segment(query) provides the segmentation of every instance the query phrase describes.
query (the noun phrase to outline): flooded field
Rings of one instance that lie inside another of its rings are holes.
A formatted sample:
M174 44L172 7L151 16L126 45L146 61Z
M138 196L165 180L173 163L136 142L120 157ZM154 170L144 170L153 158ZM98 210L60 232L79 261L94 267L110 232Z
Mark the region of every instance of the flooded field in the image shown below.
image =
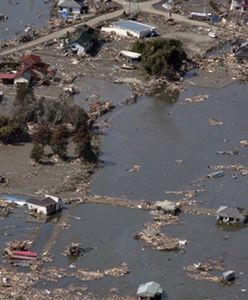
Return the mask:
M3 40L13 38L22 34L25 28L29 26L33 28L37 28L37 27L45 25L49 17L50 11L50 5L49 1L29 0L16 1L12 0L3 0L0 4L0 14L3 14L9 18L5 21L0 21L0 41Z
M229 171L225 171L225 176L211 180L203 180L204 176L211 172L211 166L220 165L240 164L247 165L247 148L240 148L239 142L247 137L246 99L247 85L234 84L222 89L208 89L193 87L182 93L174 105L165 95L152 98L143 97L136 105L127 107L120 112L112 113L112 126L106 131L102 141L102 157L105 166L96 175L91 184L91 193L155 201L159 199L168 199L177 200L179 196L167 194L166 191L176 190L176 191L201 188L207 191L199 194L196 200L206 207L217 208L221 205L247 207L246 195L247 191L247 177ZM246 265L247 254L242 245L247 238L247 227L232 231L229 226L223 228L216 226L214 217L192 216L182 216L183 225L172 225L165 228L166 233L181 238L189 240L184 252L172 253L161 253L145 248L147 271L140 271L132 280L131 290L140 282L153 279L161 283L168 292L168 299L223 299L244 298L247 296L239 290L246 287L248 269ZM226 268L235 270L238 278L236 284L229 287L220 287L213 283L198 281L188 278L183 268L195 262L203 262L210 258L215 259L223 259ZM186 103L184 98L206 93L210 97L203 103ZM233 156L216 154L216 151L238 149L238 154ZM211 118L221 120L224 124L220 126L210 126L207 121ZM140 171L131 173L127 170L134 165L141 165ZM138 253L135 260L139 261L141 257ZM127 258L124 250L122 256Z

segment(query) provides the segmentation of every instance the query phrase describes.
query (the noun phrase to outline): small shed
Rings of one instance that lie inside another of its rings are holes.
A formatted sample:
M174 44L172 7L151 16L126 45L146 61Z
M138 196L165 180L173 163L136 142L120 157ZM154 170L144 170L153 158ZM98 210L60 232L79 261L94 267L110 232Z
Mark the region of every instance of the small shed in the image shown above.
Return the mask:
M110 32L108 33L114 32L119 35L122 36L129 36L129 35L140 38L149 36L153 35L156 31L156 27L135 21L127 20L117 22L113 23L110 27L103 27L101 30L105 32Z
M221 223L234 224L244 224L247 220L247 215L245 214L243 209L230 207L224 206L220 206L216 213L217 219L217 221Z
M27 204L29 212L33 214L42 214L47 215L55 213L63 209L63 202L61 199L61 198L49 195L44 195L46 196L42 199L32 198L27 201Z
M137 291L137 295L139 300L157 300L161 299L161 296L163 292L163 290L159 284L153 281L142 284L140 284Z

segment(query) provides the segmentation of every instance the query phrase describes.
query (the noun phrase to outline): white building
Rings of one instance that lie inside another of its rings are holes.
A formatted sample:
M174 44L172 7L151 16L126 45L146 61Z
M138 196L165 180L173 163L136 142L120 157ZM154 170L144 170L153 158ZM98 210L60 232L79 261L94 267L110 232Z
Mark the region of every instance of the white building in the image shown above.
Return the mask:
M82 13L84 6L84 1L82 0L60 0L58 4L58 11L59 15L65 16L66 15L79 15Z
M44 195L46 196L42 199L32 198L27 201L27 204L29 212L35 214L42 214L47 215L58 212L59 211L63 209L63 202L61 199L61 198L49 195Z
M117 35L124 36L130 36L139 37L137 38L145 37L153 35L156 31L156 27L148 25L139 22L128 20L124 20L126 21L121 21L113 23L110 27L102 27L101 31L109 33L116 33Z

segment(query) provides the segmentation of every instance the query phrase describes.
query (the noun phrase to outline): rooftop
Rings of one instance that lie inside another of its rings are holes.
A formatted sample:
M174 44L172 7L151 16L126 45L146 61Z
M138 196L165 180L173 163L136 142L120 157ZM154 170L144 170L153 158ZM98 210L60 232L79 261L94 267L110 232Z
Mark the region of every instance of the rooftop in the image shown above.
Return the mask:
M157 27L152 26L142 23L134 21L128 20L124 20L126 21L121 21L113 23L113 27L117 27L132 31L136 32L140 32L148 30L155 30L156 28Z
M32 198L31 198L26 202L28 203L36 205L42 206L44 207L49 205L54 204L57 202L50 197L46 197L42 199Z
M157 294L162 294L163 291L159 284L153 281L142 284L138 287L137 294L138 296L143 297L153 297Z

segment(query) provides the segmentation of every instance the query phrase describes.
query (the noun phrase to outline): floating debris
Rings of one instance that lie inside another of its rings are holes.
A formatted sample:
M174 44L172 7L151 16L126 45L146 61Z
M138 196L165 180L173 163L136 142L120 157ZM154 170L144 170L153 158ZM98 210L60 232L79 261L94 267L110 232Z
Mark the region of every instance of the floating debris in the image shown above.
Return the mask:
M185 268L186 272L187 275L192 278L198 280L203 280L215 282L220 283L221 283L223 279L222 275L212 274L213 272L217 273L217 271L222 271L224 270L223 261L217 261L211 260L205 263L195 263Z
M209 97L209 95L195 95L197 96L189 97L185 98L186 103L187 102L194 103L202 103L206 101Z
M248 140L241 140L240 143L241 147L247 147L248 145Z
M214 179L217 178L221 177L225 175L224 172L225 171L220 170L222 171L216 171L211 173L206 176L208 178Z
M132 167L128 169L128 172L140 172L141 168L141 166L139 165L133 165Z
M228 155L232 156L240 154L239 153L239 152L236 148L235 150L227 151L216 151L216 154L224 155Z
M209 118L208 120L208 124L212 126L218 126L223 125L223 122L216 119L213 119Z

